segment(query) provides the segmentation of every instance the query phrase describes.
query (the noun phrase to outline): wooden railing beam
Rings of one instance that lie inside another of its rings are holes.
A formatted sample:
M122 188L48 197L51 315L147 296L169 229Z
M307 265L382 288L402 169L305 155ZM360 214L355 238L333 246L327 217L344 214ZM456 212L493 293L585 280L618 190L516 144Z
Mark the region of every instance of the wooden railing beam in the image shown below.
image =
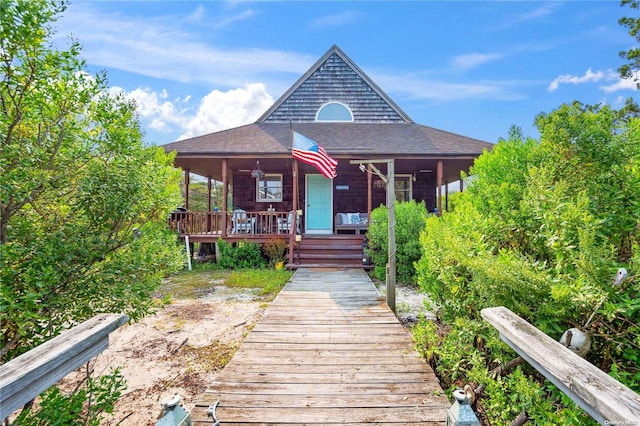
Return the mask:
M7 417L74 370L80 367L106 349L109 341L109 333L118 328L129 320L128 316L123 314L100 314L62 333L56 337L17 357L0 366L0 420Z
M558 342L551 338L505 307L484 308L481 312L482 317L499 331L501 339L537 370L581 407L592 417L601 424L615 425L634 424L640 419L640 396L601 370Z

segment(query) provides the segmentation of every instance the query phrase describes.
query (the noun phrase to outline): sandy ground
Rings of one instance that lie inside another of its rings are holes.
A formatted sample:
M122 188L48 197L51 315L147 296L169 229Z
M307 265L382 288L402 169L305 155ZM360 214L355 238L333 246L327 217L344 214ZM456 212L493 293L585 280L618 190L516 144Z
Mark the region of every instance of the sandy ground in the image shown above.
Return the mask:
M234 290L216 286L217 291L208 296L193 300L178 300L158 312L137 323L126 325L111 333L109 348L95 358L91 365L97 373L108 372L111 367L121 367L128 386L118 402L113 414L104 416L103 425L154 425L162 412L161 403L170 400L176 393L180 395L186 408L191 410L196 399L213 382L218 371L231 357L244 338L263 314L267 304L249 290ZM71 387L82 378L83 370L67 376L62 387Z
M112 367L121 367L128 384L113 413L104 417L102 425L154 425L162 412L161 402L169 401L177 392L188 410L192 409L196 400L215 379L216 374L231 357L244 338L261 317L268 304L251 290L234 289L218 286L198 299L177 300L154 315L148 317L137 323L126 325L110 334L110 347L95 359L91 365L97 373L107 372ZM421 312L430 317L423 304L423 296L413 289L399 286L396 295L396 304L399 318L405 323L411 324L411 319ZM65 377L63 387L72 387L84 376L82 370ZM385 294L384 283L378 283L380 293Z

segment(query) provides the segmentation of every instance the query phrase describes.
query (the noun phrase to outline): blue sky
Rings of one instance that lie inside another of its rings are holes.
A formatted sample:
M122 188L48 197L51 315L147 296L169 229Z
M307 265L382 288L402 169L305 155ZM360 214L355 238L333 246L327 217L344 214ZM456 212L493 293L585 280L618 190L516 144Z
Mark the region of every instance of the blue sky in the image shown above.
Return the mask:
M619 17L632 15L632 10L616 1L315 1L104 1L72 0L56 26L59 43L71 33L84 47L83 54L91 73L106 69L111 89L136 100L147 143L162 144L253 122L335 43L417 123L492 142L507 136L512 124L521 127L525 135L538 137L532 122L537 114L576 100L589 104L606 103L618 109L628 97L639 98L633 82L620 80L615 70L623 63L617 53L634 45L634 40L618 22Z

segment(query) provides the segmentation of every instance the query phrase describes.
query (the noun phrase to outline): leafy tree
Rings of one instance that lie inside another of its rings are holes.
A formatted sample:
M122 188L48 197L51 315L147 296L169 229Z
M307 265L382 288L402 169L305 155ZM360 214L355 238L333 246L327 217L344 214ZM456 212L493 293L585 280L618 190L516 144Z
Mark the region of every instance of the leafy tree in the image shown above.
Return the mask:
M160 148L144 146L134 104L108 95L105 75L90 76L85 70L78 43L72 40L66 50L56 49L49 40L53 34L51 25L66 8L65 2L58 0L3 0L0 4L0 191L0 322L2 330L0 341L0 360L6 361L53 337L65 329L102 312L125 312L134 320L152 310L151 294L167 271L178 267L180 259L174 236L165 229L166 216L179 200L179 172L172 167L172 158Z
M206 181L192 180L189 186L189 210L202 212L207 211L208 205L208 186ZM214 181L212 179L211 194L211 208L218 207L221 211L222 207L222 186L220 182Z
M640 48L635 47L618 53L620 57L628 61L629 62L618 68L621 78L630 78L636 81L636 85L640 90L640 77L637 72L640 72ZM629 30L629 34L634 38L637 43L640 43L640 17L624 17L619 19L619 24ZM621 0L621 6L628 6L637 13L640 8L640 0Z

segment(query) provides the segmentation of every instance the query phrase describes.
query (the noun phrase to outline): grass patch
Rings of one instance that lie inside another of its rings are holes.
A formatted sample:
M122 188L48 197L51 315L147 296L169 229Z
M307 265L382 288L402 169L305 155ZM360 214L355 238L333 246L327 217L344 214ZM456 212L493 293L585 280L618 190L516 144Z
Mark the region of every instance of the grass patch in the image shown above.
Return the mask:
M212 287L223 285L232 288L260 288L259 294L265 296L269 299L273 299L291 277L293 272L285 270L263 269L229 270L221 270L214 264L195 264L192 271L185 269L166 278L154 297L168 301L167 299L195 299L209 293Z
M246 270L237 270L231 271L224 283L227 287L242 288L261 288L260 294L263 295L275 297L292 276L292 272L286 270L264 269L250 269Z
M237 342L227 343L222 343L217 340L209 345L201 347L184 346L180 351L180 357L184 363L202 371L209 372L220 370L230 361L237 349Z

